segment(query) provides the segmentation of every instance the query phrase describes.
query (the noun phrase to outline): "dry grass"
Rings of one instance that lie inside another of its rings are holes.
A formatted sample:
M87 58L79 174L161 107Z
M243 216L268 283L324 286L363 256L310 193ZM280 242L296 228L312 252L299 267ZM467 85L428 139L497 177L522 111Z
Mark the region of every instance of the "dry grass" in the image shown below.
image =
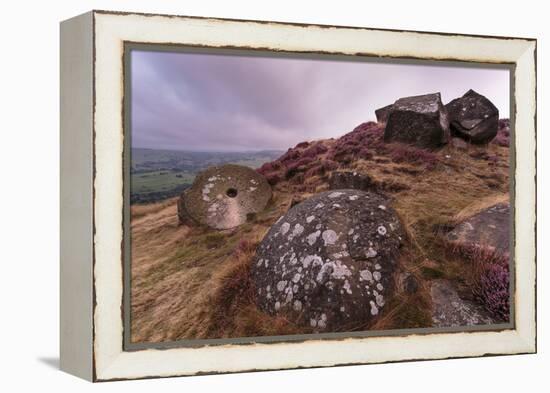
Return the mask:
M270 206L253 220L234 230L214 231L197 227L178 226L175 198L159 204L132 207L132 342L156 342L181 339L260 336L310 332L307 328L295 326L284 317L275 318L263 313L255 306L254 289L247 272L256 246L270 227L288 208L293 197L299 197L326 190L331 169L304 178L302 183L292 179L278 182L274 187L274 198ZM431 280L440 276L454 281L464 296L471 296L469 272L471 266L463 256L449 253L439 231L447 225L477 212L484 207L507 198L508 186L508 148L492 144L487 147L470 146L465 153L448 146L434 152L437 163L428 168L421 162L393 162L387 153L373 153L372 157L341 163L338 169L346 169L368 174L390 198L404 225L407 235L398 271L413 274L419 282L419 290L412 295L400 290L389 299L375 325L353 327L353 329L389 329L431 326L431 308L429 290ZM327 153L321 153L308 166L312 167L327 159ZM335 145L334 139L321 142L330 149Z

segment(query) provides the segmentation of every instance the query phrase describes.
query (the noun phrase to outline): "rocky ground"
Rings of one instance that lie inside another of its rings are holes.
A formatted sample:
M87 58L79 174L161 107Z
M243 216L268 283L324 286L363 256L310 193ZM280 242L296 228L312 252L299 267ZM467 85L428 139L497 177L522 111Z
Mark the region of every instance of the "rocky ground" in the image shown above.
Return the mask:
M314 332L316 327L298 323L287 315L269 313L258 307L258 294L251 276L251 266L256 257L256 249L273 224L294 205L315 194L329 190L331 182L337 182L338 172L350 172L361 176L354 187L369 189L384 196L401 221L405 235L392 276L392 290L375 318L345 329L390 329L457 325L504 321L507 317L486 289L495 282L485 278L506 276L494 251L457 246L452 230L476 225L475 215L492 206L507 202L509 185L509 131L506 121L500 121L498 136L489 145L474 145L467 143L451 143L435 149L427 150L396 142L383 143L384 124L366 123L340 138L302 143L291 149L276 161L265 165L261 170L273 187L273 197L266 209L241 226L219 231L200 226L178 225L177 198L156 204L132 206L132 244L132 342L147 342L199 338L243 337Z

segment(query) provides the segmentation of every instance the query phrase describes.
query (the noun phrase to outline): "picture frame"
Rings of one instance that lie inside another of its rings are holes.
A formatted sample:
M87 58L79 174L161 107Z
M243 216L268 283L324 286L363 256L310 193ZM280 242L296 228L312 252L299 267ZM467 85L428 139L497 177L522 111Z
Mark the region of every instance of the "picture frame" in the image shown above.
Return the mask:
M102 381L269 370L531 353L536 351L536 39L499 37L347 27L99 11L92 11L61 23L61 192L60 339L61 369L90 381ZM128 93L128 51L141 45L208 50L244 51L274 55L341 56L351 59L372 58L390 62L412 61L499 65L510 70L513 110L510 114L511 130L521 130L521 138L513 137L511 196L513 207L513 309L510 324L500 329L449 329L436 332L400 331L393 334L322 334L305 337L207 342L155 346L135 345L128 341L128 289L126 284L130 278L128 234L128 108L124 103Z

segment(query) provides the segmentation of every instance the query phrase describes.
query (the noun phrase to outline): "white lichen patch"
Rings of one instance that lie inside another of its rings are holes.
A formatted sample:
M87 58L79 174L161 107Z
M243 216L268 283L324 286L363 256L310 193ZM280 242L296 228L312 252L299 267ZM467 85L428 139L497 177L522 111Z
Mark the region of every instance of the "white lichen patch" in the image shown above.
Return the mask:
M381 225L377 228L377 232L381 235L383 236L386 235L387 231L387 229L382 225Z
M376 288L381 291L384 289L383 285L379 283L376 285Z
M281 226L280 230L281 234L285 235L289 230L290 228L290 224L286 222L284 222Z
M379 281L381 278L381 273L377 271L376 270L373 274L374 279L377 281Z
M299 282L301 278L301 274L297 273L296 273L292 279L292 280L294 283L298 283Z
M344 278L352 275L352 273L348 267L340 261L334 261L336 262L332 262L328 263L332 266L332 272L331 277L335 278L336 279L344 279ZM327 266L328 264L324 265Z
M308 216L306 219L306 221L308 224L312 222L315 218L315 216L311 215L313 216Z
M339 197L344 194L341 192L333 192L327 196L332 199L335 198Z
M281 305L279 301L277 301L274 306L276 311L278 311L280 309Z
M252 192L256 190L258 188L256 187L249 187L249 191Z
M357 195L351 195L350 197L349 195L349 200L354 201L358 199L360 197Z
M354 228L352 228L348 231L348 235L352 235L354 232Z
M296 311L301 311L302 309L302 302L299 300L295 300L293 305L293 309Z
M384 299L382 295L376 295L376 305L377 303L378 307L382 307L385 304Z
M322 234L322 237L324 241L325 246L334 244L337 241L338 237L335 231L330 229L327 229L329 230L325 230Z
M375 250L371 247L370 246L366 253L366 257L369 258L373 258L377 256L377 251Z
M322 258L316 255L308 255L303 259L302 264L303 268L307 269L313 262L313 266L320 265L322 264Z
M336 203L335 202L332 206L335 208L339 208L337 209L341 208L341 205Z
M378 314L378 309L376 305L373 301L370 301L371 310L370 308L371 315L375 316L376 315Z
M317 325L317 320L313 318L311 318L310 321L310 326L312 327L316 327Z
M352 294L352 291L348 280L345 280L343 287L346 292L346 293L351 294Z
M318 203L315 207L315 209L319 209L324 207L325 205L322 203Z
M379 264L375 264L375 268L376 270L380 270L381 269L381 265Z
M310 246L314 244L317 240L321 233L320 230L317 230L317 231L310 234L305 238Z
M297 236L302 234L304 230L304 228L303 226L299 224L295 224L292 234L293 237Z
M379 205L378 208L382 210L386 210L387 209L386 206L382 205Z
M287 284L287 280L282 280L277 283L277 290L281 292L282 291L284 290Z
M373 276L371 272L367 269L360 271L360 281L369 281L369 282L373 281Z

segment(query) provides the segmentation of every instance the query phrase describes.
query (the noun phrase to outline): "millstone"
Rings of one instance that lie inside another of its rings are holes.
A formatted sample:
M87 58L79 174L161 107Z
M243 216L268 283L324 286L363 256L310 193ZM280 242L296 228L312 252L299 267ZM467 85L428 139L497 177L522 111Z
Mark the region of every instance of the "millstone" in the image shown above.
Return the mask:
M329 191L318 194L293 207L273 225L258 247L251 269L251 275L257 291L257 302L260 309L272 315L281 314L295 323L310 326L316 331L333 331L360 328L377 317L393 290L393 273L397 264L403 235L402 227L396 214L385 197L375 193L358 190L345 189Z
M248 216L263 210L271 198L272 194L271 188L264 177L252 169L247 167L230 164L220 166L213 166L198 174L192 186L181 196L183 200L182 207L189 216L198 223L217 229L226 229L238 226L246 222Z

